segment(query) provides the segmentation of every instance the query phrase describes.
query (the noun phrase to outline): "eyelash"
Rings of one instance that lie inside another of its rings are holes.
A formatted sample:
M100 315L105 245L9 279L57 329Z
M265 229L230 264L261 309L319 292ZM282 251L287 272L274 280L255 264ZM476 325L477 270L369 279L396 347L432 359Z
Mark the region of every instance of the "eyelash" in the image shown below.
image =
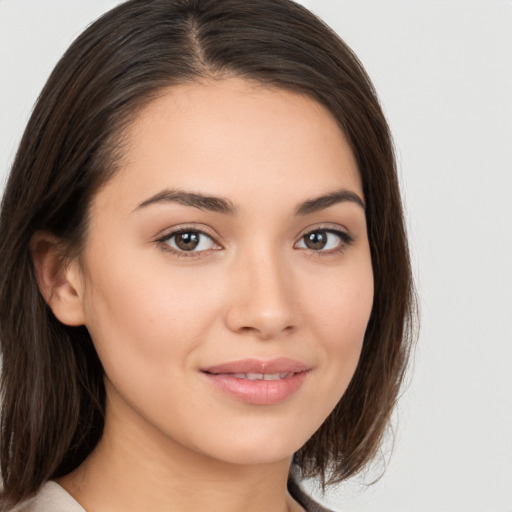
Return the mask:
M221 249L221 247L215 240L213 235L204 230L193 227L186 227L177 229L165 234L157 239L156 241L164 251L171 253L180 258L197 258L203 256L208 253ZM172 239L184 233L192 233L209 238L218 248L199 251L188 251L176 249L169 246L168 242Z
M338 237L339 243L336 247L329 250L317 250L306 248L299 248L302 250L307 250L312 257L327 257L330 255L340 254L355 242L355 238L345 231L328 226L319 226L304 233L300 238L298 243L305 240L307 236L317 233L326 233L334 235Z
M169 252L180 258L199 258L213 251L223 249L215 240L214 236L204 230L193 227L184 227L172 231L163 235L154 241L165 251ZM348 233L344 231L325 226L325 227L320 226L304 233L294 245L294 248L300 241L304 241L307 236L317 233L326 233L336 235L339 239L339 246L326 251L310 249L307 247L298 249L308 251L312 255L317 257L326 256L343 252L347 247L352 245L355 241L354 237ZM172 239L184 233L192 233L209 238L213 244L217 246L216 248L197 251L191 251L181 250L170 247L168 242Z

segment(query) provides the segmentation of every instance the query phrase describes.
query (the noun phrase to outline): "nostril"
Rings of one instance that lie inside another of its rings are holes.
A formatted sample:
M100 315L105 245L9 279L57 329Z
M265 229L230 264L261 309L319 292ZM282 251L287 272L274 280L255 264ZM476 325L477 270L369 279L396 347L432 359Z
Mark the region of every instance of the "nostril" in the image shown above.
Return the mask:
M266 326L257 327L245 326L242 327L237 331L242 334L251 334L265 340L276 338L280 338L286 336L290 334L294 331L295 327L291 325L287 326L283 328L275 326L266 325Z

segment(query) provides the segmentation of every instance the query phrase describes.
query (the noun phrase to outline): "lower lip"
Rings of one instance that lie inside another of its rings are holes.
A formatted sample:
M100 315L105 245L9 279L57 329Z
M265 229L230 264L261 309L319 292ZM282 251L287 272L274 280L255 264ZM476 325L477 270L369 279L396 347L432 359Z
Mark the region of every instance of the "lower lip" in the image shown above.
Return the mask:
M252 380L234 377L227 374L215 374L203 373L213 385L217 389L226 394L238 400L249 404L258 405L270 405L277 404L285 400L298 391L305 379L308 372L304 372L296 373L289 377L276 380Z

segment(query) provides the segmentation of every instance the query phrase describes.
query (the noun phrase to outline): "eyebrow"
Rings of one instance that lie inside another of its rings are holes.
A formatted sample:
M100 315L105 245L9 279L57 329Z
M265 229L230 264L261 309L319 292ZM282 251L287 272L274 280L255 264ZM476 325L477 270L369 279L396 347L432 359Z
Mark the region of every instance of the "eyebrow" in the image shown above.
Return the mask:
M365 204L361 197L356 193L346 189L342 189L314 198L307 200L299 205L296 210L296 214L301 216L311 214L339 203L348 202L355 203L365 210Z
M205 195L201 193L189 192L176 189L165 189L139 204L135 210L138 210L154 204L163 203L175 203L200 209L228 215L236 215L237 209L235 205L228 199L220 197ZM342 189L314 198L306 200L297 206L295 213L298 216L303 216L317 212L339 203L348 202L354 203L365 209L365 205L362 199L355 193L346 189Z
M237 210L230 200L219 197L209 196L199 193L190 192L174 189L167 189L160 192L141 203L136 209L141 209L153 204L162 203L177 203L186 206L191 206L200 209L228 215L235 215Z

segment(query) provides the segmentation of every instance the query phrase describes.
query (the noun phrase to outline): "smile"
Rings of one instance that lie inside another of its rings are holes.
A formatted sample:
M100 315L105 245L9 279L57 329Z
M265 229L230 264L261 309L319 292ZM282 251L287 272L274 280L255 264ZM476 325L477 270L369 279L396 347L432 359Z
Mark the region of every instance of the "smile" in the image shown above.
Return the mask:
M251 359L230 362L200 370L213 388L225 396L253 405L275 405L288 399L300 389L311 369L308 365L288 358L280 358L269 361L262 361Z

